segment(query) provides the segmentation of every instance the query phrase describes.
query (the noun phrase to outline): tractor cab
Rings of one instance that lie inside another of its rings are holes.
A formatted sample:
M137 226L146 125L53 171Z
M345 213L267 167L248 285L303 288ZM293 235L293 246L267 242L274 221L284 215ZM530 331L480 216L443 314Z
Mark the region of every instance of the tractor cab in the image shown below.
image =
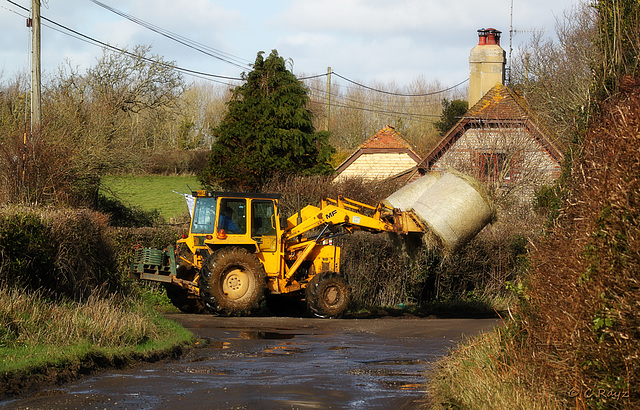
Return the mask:
M278 213L278 206L279 194L251 194L243 193L215 192L201 190L192 192L195 200L189 235L178 241L187 245L194 255L200 255L205 258L220 248L228 246L242 246L252 253L277 253L281 242L282 230Z

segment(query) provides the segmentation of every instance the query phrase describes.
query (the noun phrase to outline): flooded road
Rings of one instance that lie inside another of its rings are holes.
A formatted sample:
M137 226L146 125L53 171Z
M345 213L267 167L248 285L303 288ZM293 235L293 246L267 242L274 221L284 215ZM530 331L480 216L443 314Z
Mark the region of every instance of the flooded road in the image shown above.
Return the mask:
M130 409L240 409L271 408L275 409L338 408L412 408L417 406L425 394L426 373L437 359L444 355L458 340L495 327L500 322L495 319L434 319L400 318L327 320L323 319L268 317L231 318L206 315L168 315L194 332L199 339L197 346L177 360L136 366L130 369L103 372L64 386L41 391L28 397L0 404L8 408L51 409L107 408Z

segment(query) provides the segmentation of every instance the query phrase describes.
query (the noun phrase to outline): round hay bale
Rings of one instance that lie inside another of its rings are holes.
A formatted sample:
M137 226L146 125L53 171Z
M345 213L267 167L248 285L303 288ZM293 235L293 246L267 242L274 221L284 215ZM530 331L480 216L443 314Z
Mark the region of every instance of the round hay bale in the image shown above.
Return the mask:
M439 240L446 251L453 252L475 236L489 223L495 218L495 208L491 199L480 182L466 175L452 171L447 171L419 197L413 205L412 210Z
M431 172L416 180L406 185L382 201L383 204L392 208L396 208L406 212L411 209L416 201L435 183L441 178L441 172Z

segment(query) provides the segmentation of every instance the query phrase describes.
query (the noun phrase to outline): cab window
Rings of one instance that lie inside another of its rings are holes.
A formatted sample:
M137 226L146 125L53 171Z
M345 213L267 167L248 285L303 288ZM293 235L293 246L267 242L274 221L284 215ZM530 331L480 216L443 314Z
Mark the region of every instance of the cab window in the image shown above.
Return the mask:
M254 200L252 203L252 230L251 237L257 237L266 235L269 236L276 235L274 211L274 205L273 201Z
M218 224L217 230L219 231L223 229L226 234L246 234L246 199L225 198L220 200L220 206Z
M193 234L208 234L214 232L214 228L216 204L216 198L197 198L195 202L191 232Z

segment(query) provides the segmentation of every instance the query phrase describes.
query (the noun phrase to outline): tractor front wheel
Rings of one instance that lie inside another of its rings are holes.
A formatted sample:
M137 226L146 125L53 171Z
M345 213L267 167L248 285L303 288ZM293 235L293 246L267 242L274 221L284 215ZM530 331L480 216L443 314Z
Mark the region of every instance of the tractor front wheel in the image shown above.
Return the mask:
M337 318L341 316L348 307L351 299L351 288L347 282L346 278L334 272L323 272L313 277L306 288L306 296L307 304L312 313L319 317L326 318Z
M231 247L218 250L208 258L201 270L200 284L201 296L209 308L222 314L237 315L249 314L258 308L264 296L266 281L266 274L261 263L255 255L240 247Z

